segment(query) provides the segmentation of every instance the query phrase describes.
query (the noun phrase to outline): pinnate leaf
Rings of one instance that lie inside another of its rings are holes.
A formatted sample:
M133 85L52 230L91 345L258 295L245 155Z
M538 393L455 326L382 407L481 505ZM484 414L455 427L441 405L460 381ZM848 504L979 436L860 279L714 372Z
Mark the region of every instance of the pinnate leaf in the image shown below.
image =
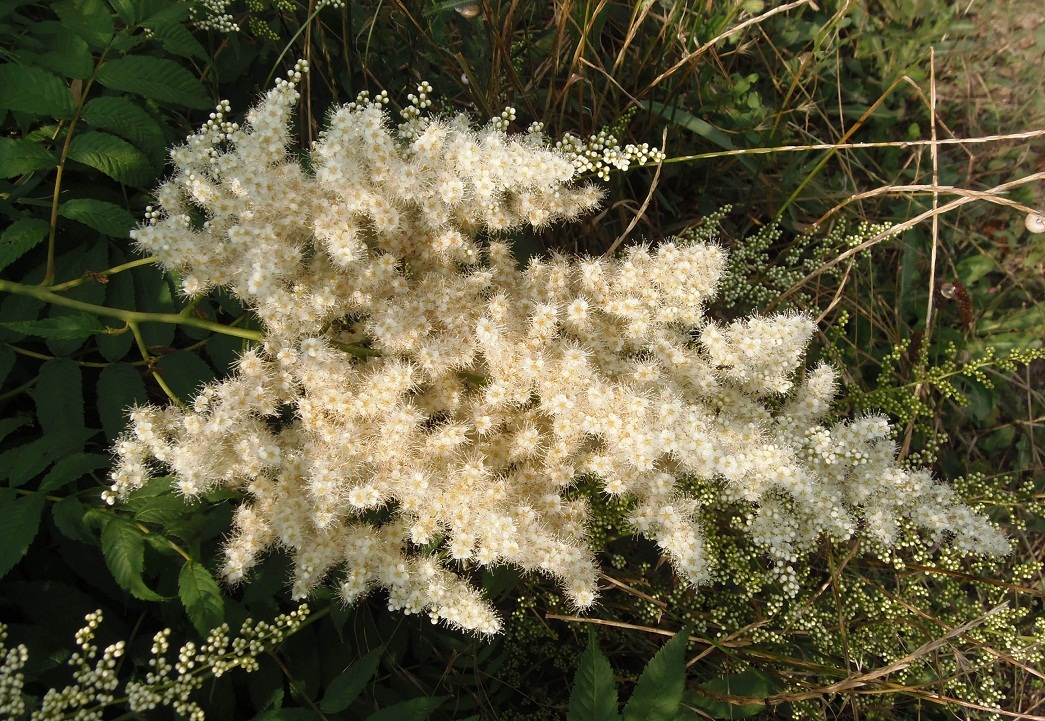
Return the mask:
M367 716L367 721L424 721L440 706L448 700L450 696L439 696L437 697L419 697L383 708Z
M74 109L72 96L68 86L61 78L41 68L8 63L0 66L0 88L4 88L0 100L0 108L58 119L67 119L73 116Z
M684 628L667 642L647 665L640 676L623 714L624 721L673 721L679 713L685 684L685 663L684 658L690 629Z
M77 315L68 315L29 321L13 321L0 323L0 326L19 333L50 339L67 340L85 338L93 334L106 331L107 327L101 324L97 318L89 314L81 312Z
M212 575L201 563L190 561L184 564L179 574L179 595L191 621L200 634L204 635L224 621L224 606L220 588Z
M579 660L567 714L567 721L605 721L618 718L618 693L609 662L599 649L595 634L590 634L587 648Z
M78 453L57 461L41 482L39 489L41 493L48 492L60 488L110 464L110 456L94 453Z
M52 168L58 163L51 152L38 143L23 139L9 138L0 138L0 178L12 178L32 171Z
M4 269L42 241L49 234L50 227L48 223L38 218L23 218L12 222L0 236L0 270Z
M32 494L20 497L13 489L0 489L0 516L3 520L4 531L0 541L0 578L6 575L24 556L37 533L45 499L42 494Z
M110 516L102 529L101 539L103 551L106 561L116 581L122 588L141 600L155 601L163 598L147 587L142 577L144 566L144 539L142 533L133 523L117 516Z
M134 217L120 206L110 202L87 198L73 198L63 203L59 208L58 213L63 217L80 222L104 235L117 238L127 237L130 230L136 223Z
M125 139L144 152L156 166L162 166L165 156L165 137L160 124L145 110L137 104L123 97L107 96L92 99L83 107L82 116L86 123L99 130L108 131Z
M111 13L102 0L64 0L54 4L53 8L60 19L63 27L83 39L93 49L100 50L111 42L114 32L114 25Z
M375 674L384 651L384 647L379 647L354 662L343 672L332 680L328 685L320 705L321 710L330 713L338 713L349 707L356 699Z
M173 60L143 56L130 56L106 62L98 72L97 79L103 85L111 89L135 93L159 101L201 109L210 107L213 103L205 94L199 81L190 72Z
M69 146L68 157L98 170L119 182L136 187L146 187L152 184L155 177L155 173L147 157L137 148L116 136L97 131L89 131L75 137Z
M98 411L106 437L110 441L114 440L127 424L127 409L133 405L146 402L148 398L146 386L138 370L130 363L115 363L106 366L100 373L97 386L98 394Z
M77 431L84 428L84 405L82 387L82 375L79 365L70 359L61 358L47 361L42 364L32 395L36 404L38 421L45 434L60 435L67 431Z

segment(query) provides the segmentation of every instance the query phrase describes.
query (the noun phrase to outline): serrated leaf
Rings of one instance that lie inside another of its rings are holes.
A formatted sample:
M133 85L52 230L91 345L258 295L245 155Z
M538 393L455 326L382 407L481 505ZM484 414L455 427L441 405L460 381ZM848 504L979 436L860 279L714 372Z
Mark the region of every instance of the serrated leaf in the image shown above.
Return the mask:
M33 218L23 218L15 221L0 235L0 270L4 269L42 241L49 233L50 225L41 219Z
M31 394L36 404L38 422L46 435L60 435L68 431L77 431L84 428L84 407L81 370L77 363L68 359L52 359L42 364L36 384Z
M0 88L4 88L0 99L0 109L14 110L34 115L58 119L67 119L73 116L74 108L72 95L68 86L61 78L41 68L8 63L0 66Z
M609 662L599 649L595 634L590 634L588 647L579 660L575 676L573 689L570 696L567 717L567 721L604 721L618 718L618 693Z
M204 636L212 629L224 621L224 604L219 586L208 570L199 562L185 562L179 574L179 595L191 621L199 633Z
M114 363L103 368L99 376L97 388L98 394L98 411L107 440L112 442L127 425L127 411L130 406L146 402L148 398L146 386L138 370L130 363Z
M19 333L50 339L66 340L84 338L96 333L105 331L106 327L94 316L82 312L77 315L71 315L28 321L13 321L0 324L0 326Z
M298 708L283 708L279 709L270 709L261 713L251 719L251 721L318 721L321 717L314 712L308 709Z
M53 154L40 144L23 139L7 138L0 138L0 178L10 178L34 171L56 167L57 161Z
M0 519L3 519L3 533L0 537L0 580L24 557L38 530L45 499L42 494L32 494L20 497L13 489L0 489Z
M48 492L60 488L110 464L110 456L93 453L79 453L64 458L55 463L51 469L41 482L39 489L41 493Z
M775 684L771 677L752 669L745 671L713 680L703 685L700 690L687 690L684 695L684 705L701 710L707 715L717 719L736 719L753 717L765 709L765 703L733 703L727 700L717 698L715 696L760 699L775 693Z
M215 376L214 372L209 365L196 354L189 351L178 351L172 354L165 355L156 363L156 367L164 380L178 398L184 401L191 400L202 385L213 380Z
M46 435L17 447L9 449L0 454L0 479L7 480L11 486L20 486L41 472L57 459L82 450L84 443L94 432L86 429L75 431L66 431L58 435Z
M0 419L0 441L2 441L14 431L30 422L31 417L27 415L20 415L12 417Z
M144 539L141 531L133 524L118 516L111 516L103 527L101 537L103 552L108 566L118 584L137 598L148 601L163 600L163 598L147 587L142 577L144 566Z
M87 543L94 543L94 538L83 520L85 509L84 505L74 496L67 496L53 505L52 509L52 515L56 528L66 537L76 541Z
M143 56L130 56L106 62L99 70L96 77L101 84L112 89L135 93L159 101L200 109L210 108L213 103L206 95L198 79L182 66L172 60Z
M144 24L153 30L153 36L160 41L165 51L173 55L188 58L197 58L203 60L208 58L206 50L185 26L179 23L170 22L168 23Z
M108 0L109 4L115 11L117 15L126 25L131 26L136 24L139 19L136 12L135 5L127 0Z
M15 361L15 352L8 346L0 346L0 385L4 382L14 365ZM1 441L4 435L0 435ZM0 425L4 422L0 420Z
M327 685L320 707L324 712L337 713L346 709L353 703L362 691L371 680L376 672L385 649L380 646L354 662L343 672L336 677Z
M646 666L639 678L635 688L623 712L624 721L673 721L679 712L685 685L685 675L686 671L684 658L689 632L688 628L684 628L667 642Z
M83 107L82 116L86 123L99 130L106 130L127 140L143 151L157 168L162 167L166 156L166 141L160 124L147 112L134 102L122 97L107 96L92 99Z
M450 696L439 696L437 697L419 697L383 708L367 716L366 721L424 721L440 706L448 700Z
M94 61L89 47L84 39L69 30L59 22L54 21L36 22L32 30L35 38L45 38L43 47L40 52L20 53L25 58L31 58L34 63L68 78L87 79L94 70Z
M68 157L98 170L117 181L135 187L147 187L155 180L155 173L147 157L139 150L129 143L113 135L98 131L89 131L75 137L69 146Z
M59 207L58 213L63 217L80 222L105 235L116 238L126 238L130 230L136 223L135 218L125 210L114 203L88 198L75 198L67 201Z
M53 9L59 17L63 26L83 39L92 49L99 50L104 48L111 42L114 32L114 26L111 14L102 0L64 0L53 5Z
M151 313L172 313L177 312L174 302L171 286L165 273L158 266L150 265L135 269L135 288L138 310ZM142 323L140 332L148 348L168 348L173 340L175 330L173 324L163 323Z

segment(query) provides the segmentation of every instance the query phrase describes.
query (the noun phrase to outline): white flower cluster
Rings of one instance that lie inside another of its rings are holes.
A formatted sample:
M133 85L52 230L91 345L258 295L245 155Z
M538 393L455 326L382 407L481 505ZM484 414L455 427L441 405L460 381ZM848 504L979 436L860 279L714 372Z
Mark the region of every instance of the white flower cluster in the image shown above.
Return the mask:
M309 173L287 155L289 117L297 96L293 76L265 95L242 129L225 123L223 111L173 155L178 173L158 190L160 208L133 234L140 247L180 274L186 295L224 286L252 307L264 326L265 343L243 354L232 377L203 387L189 408L134 408L130 430L119 440L110 503L125 497L155 473L166 472L188 497L222 486L243 491L222 573L229 582L240 582L268 549L281 546L295 557L294 596L301 598L337 568L347 603L377 587L387 590L390 606L483 633L497 632L501 621L465 576L473 567L510 564L557 579L571 602L583 610L595 601L597 570L587 534L591 508L573 488L585 476L630 504L633 529L658 543L681 576L695 584L709 577L697 500L682 490L683 477L722 478L728 495L755 508L749 526L787 576L787 563L825 533L843 539L862 529L888 542L903 516L973 552L1007 552L1006 538L930 478L897 467L886 421L876 416L825 426L837 378L825 365L793 380L814 327L807 317L783 314L720 325L703 317L726 260L720 246L698 243L631 248L621 259L551 257L520 269L500 232L575 217L596 205L598 190L570 185L576 166L531 135L508 137L497 122L476 132L465 118L413 117L407 138L390 130L381 103L363 99L333 112L328 128L311 150Z
M290 636L304 623L310 612L306 604L293 611L276 617L272 623L244 620L238 637L230 640L228 626L224 624L212 630L203 645L197 647L191 640L179 648L177 662L168 661L170 629L165 629L154 636L148 670L141 679L126 682L124 688L125 701L132 716L138 717L161 706L169 706L181 717L194 721L204 721L205 716L199 705L190 698L211 675L217 677L237 666L250 673L259 667L257 657ZM53 688L46 691L31 715L31 721L58 721L74 717L78 721L101 721L106 715L107 707L125 702L115 698L114 693L121 683L117 675L126 642L120 641L101 650L94 643L95 633L103 621L101 610L86 615L86 626L76 633L77 650L66 662L73 670L74 683L59 690ZM5 648L6 627L0 624L0 656L5 660L0 666L0 717L16 719L25 712L24 675L21 671L28 661L28 652L23 644L9 650Z

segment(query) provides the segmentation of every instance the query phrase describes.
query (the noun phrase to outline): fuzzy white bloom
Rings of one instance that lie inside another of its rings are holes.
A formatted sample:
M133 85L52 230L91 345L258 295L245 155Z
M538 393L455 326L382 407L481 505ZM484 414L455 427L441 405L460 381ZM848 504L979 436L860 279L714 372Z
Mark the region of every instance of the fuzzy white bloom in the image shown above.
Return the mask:
M795 378L814 325L803 315L775 315L720 325L703 317L727 258L718 245L671 242L629 249L619 260L550 258L519 269L498 232L574 218L596 205L598 189L571 186L577 164L530 136L506 135L507 115L477 132L464 119L423 115L421 98L398 131L390 129L381 98L364 97L331 113L329 126L311 150L310 174L287 155L288 121L297 96L293 76L268 93L240 129L218 117L172 154L178 171L158 192L160 206L134 234L140 247L186 278L186 293L224 286L252 308L264 326L265 344L243 355L233 376L202 389L190 410L139 408L115 449L119 460L108 497L122 499L162 468L188 496L222 485L246 492L226 551L225 578L238 583L269 548L280 546L295 555L294 595L302 598L331 572L341 573L342 596L350 602L374 587L387 590L390 606L486 634L500 629L499 617L457 569L508 563L555 578L573 604L586 609L596 600L597 567L587 535L591 509L566 495L581 475L597 477L607 495L629 500L634 530L654 540L684 579L705 582L710 564L700 527L700 508L676 481L684 476L723 480L727 496L755 507L749 527L785 576L789 561L824 534L840 540L862 531L888 544L903 517L973 553L1006 553L1007 539L986 519L960 504L946 486L897 466L886 420L873 416L833 425L823 422L837 383L827 365ZM361 331L371 347L353 354L340 338L349 326ZM187 217L201 210L206 221L198 228Z

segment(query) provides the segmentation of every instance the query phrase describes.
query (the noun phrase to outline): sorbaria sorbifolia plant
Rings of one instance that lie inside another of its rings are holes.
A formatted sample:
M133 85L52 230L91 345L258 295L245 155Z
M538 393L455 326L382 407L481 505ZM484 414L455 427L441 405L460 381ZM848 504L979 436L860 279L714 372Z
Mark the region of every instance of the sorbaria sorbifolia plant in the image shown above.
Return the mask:
M698 503L676 485L681 476L722 479L723 494L752 508L748 531L766 550L786 591L798 591L788 564L825 534L839 540L860 532L888 545L902 523L919 525L934 541L946 537L967 553L1006 554L1008 540L991 522L959 502L950 487L896 465L888 421L875 415L840 423L824 420L836 388L836 372L823 364L795 378L815 323L803 315L781 314L720 324L703 315L727 260L718 245L669 241L629 249L619 259L550 257L520 269L503 234L512 229L574 219L597 205L599 190L572 182L593 163L570 142L556 149L538 131L509 136L505 114L476 131L465 116L441 117L423 111L424 96L393 130L378 96L336 109L304 168L287 150L301 64L248 114L244 128L225 120L225 105L172 156L178 171L158 190L158 206L134 235L137 245L181 276L182 290L190 298L223 287L250 307L263 325L263 343L243 354L232 377L202 388L190 407L138 407L131 412L131 429L116 443L118 462L107 499L117 502L158 472L168 473L189 498L222 485L244 493L225 552L224 577L240 583L266 550L279 546L294 555L294 596L302 597L335 570L346 603L377 587L387 590L390 607L486 634L500 630L499 616L461 573L476 566L510 564L555 578L576 608L589 608L597 598L595 552L585 536L590 503L569 490L582 478L596 479L605 495L628 499L633 531L655 541L683 579L697 585L709 577ZM618 165L658 155L648 148L607 149L606 162Z

